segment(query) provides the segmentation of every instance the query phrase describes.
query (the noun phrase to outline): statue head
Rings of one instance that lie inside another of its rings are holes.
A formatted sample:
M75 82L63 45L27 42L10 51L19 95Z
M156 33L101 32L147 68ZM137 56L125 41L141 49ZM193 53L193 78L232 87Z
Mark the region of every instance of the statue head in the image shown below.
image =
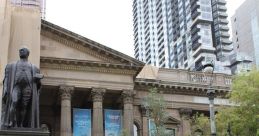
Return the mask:
M19 55L21 59L27 59L28 57L30 52L28 48L24 47L21 47L23 48L19 49Z

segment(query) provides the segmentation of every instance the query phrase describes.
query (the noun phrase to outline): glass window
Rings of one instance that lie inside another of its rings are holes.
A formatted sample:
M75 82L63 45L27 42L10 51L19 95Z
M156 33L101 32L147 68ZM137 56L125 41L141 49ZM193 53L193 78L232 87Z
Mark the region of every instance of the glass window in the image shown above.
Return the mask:
M134 136L140 136L139 133L138 127L134 124Z
M167 128L166 131L167 136L176 136L175 131L175 129L171 128Z

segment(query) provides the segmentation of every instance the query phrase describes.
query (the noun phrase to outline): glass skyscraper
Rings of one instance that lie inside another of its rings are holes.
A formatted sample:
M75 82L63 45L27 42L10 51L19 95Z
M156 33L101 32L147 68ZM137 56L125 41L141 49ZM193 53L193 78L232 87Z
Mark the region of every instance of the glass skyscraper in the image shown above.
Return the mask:
M173 68L188 69L197 71L201 70L204 62L213 60L217 68L223 67L227 56L229 55L233 48L229 39L230 35L228 33L229 29L227 25L228 24L226 11L227 11L225 0L134 0L133 3L134 38L135 54L135 58L148 64L160 67Z

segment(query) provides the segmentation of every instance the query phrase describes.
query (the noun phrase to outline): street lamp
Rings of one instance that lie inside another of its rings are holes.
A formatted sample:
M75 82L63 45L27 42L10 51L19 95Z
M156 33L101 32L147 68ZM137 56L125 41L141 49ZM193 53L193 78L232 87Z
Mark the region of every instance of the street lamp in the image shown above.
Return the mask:
M209 104L210 118L211 135L212 136L216 136L216 129L215 120L214 105L215 91L212 87L213 77L214 66L213 61L210 62L205 64L203 67L204 72L208 74L209 75L210 75L209 81L209 85L207 91L207 95L209 100Z

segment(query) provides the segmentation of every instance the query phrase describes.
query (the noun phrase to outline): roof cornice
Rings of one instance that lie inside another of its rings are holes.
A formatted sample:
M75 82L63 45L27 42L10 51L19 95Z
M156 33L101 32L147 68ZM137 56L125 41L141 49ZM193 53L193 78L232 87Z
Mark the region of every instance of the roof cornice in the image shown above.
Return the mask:
M84 60L67 59L59 58L45 57L41 57L40 62L41 62L40 64L41 68L63 69L71 70L84 71L92 71L110 73L114 73L125 74L136 75L141 68L142 68L141 66L137 66L122 64L117 64L109 63L99 62Z
M149 88L154 88L154 87L160 90L160 89L166 94L179 94L190 95L203 96L207 96L206 92L207 94L208 85L204 84L189 83L173 82L164 81L158 80L145 79L141 79L137 78L135 81L135 89L146 90ZM227 94L231 91L230 86L212 86L212 89L214 89L217 96L220 97L226 97L226 93Z

